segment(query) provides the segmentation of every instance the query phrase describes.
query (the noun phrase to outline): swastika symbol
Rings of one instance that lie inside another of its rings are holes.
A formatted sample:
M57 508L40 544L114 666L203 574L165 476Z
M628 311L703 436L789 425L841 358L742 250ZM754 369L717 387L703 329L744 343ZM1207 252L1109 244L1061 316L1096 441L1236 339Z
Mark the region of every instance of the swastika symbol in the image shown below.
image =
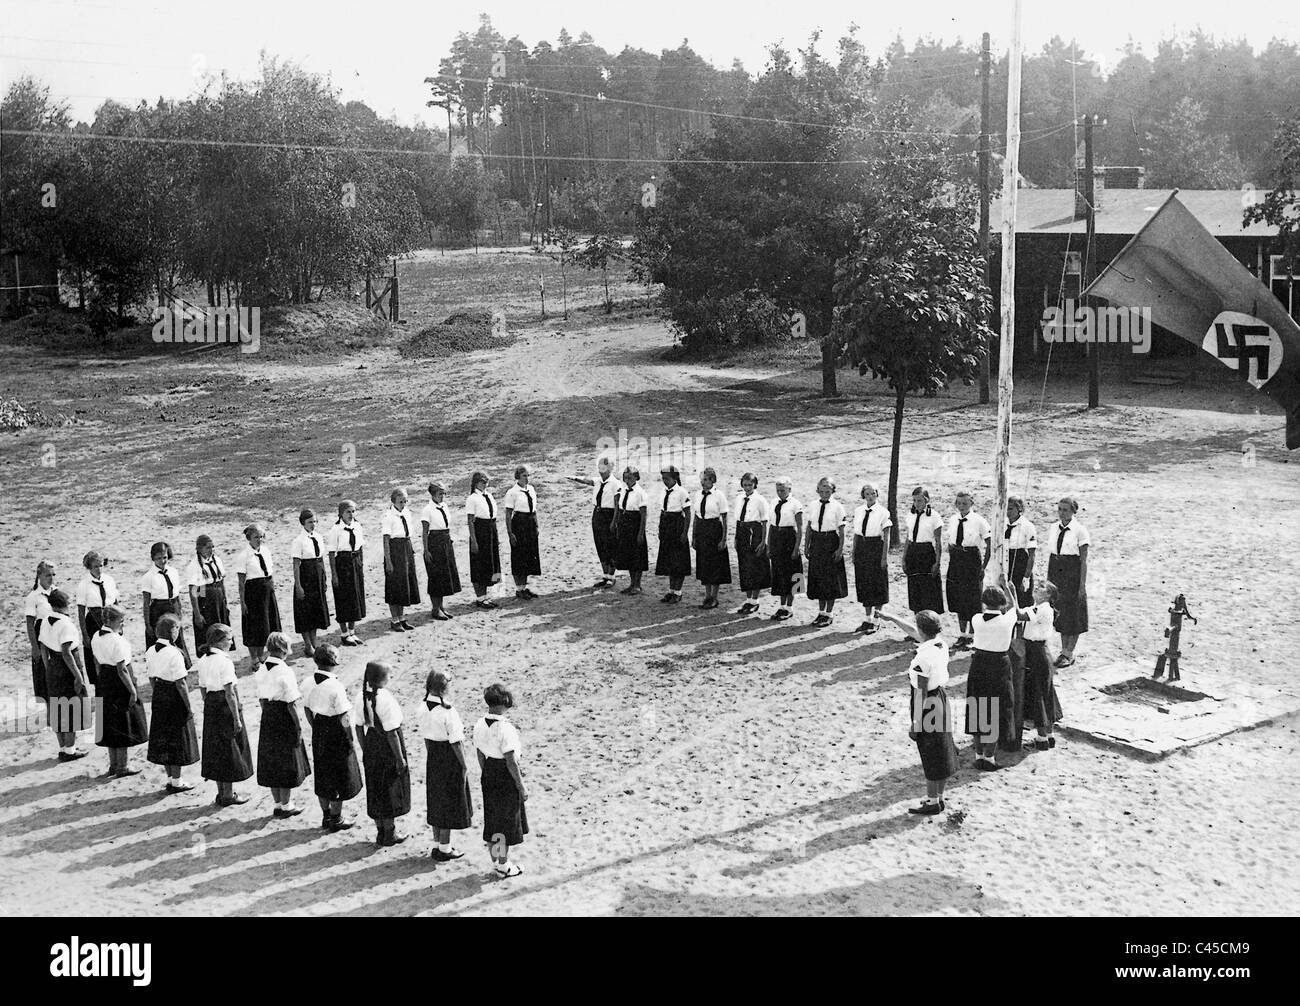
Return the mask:
M1249 361L1255 360L1254 381L1266 381L1269 375L1270 328L1262 324L1227 324L1216 322L1214 326L1216 334L1216 356L1229 366L1239 370L1247 380L1251 380ZM1252 337L1261 341L1251 342Z

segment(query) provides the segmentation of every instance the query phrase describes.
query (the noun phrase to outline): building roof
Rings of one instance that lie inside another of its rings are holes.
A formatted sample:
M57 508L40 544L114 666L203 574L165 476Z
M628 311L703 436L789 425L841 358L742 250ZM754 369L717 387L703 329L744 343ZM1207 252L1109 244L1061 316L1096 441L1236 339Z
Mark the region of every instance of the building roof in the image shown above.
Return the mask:
M1261 221L1243 227L1242 216L1250 196L1241 190L1207 190L1179 189L1179 201L1216 237L1271 237L1277 235L1277 228ZM1039 189L1021 188L1017 195L1016 234L1084 234L1086 221L1074 218L1074 192L1073 188ZM1133 235L1140 229L1174 190L1106 188L1100 191L1100 205L1095 217L1096 233L1100 235ZM994 199L990 208L990 228L995 234L1001 227L1001 199ZM1261 202L1267 193L1262 189L1253 195Z

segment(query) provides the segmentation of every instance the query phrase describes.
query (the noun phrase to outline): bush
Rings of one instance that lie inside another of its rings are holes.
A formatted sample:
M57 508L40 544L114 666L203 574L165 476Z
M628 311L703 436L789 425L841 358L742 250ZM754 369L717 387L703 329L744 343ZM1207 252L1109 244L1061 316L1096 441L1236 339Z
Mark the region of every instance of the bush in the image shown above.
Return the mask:
M69 421L63 415L48 415L36 408L25 406L15 398L0 398L0 431L11 432L33 427L51 427L64 425Z
M699 298L685 296L667 287L661 298L674 328L681 338L684 347L691 353L705 353L728 347L751 347L775 342L790 336L790 316L767 296L753 289L734 294L712 295Z
M488 349L498 349L512 344L515 340L513 334L493 334L493 313L482 309L474 309L454 313L443 321L429 325L415 333L401 348L400 354L407 357L439 357Z

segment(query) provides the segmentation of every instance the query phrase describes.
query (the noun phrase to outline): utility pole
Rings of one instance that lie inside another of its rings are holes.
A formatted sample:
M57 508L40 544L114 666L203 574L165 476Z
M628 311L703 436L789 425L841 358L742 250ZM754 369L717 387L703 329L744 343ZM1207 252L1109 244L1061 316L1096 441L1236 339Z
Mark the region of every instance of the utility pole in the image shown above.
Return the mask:
M1093 128L1097 119L1095 114L1084 115L1085 172L1084 189L1086 225L1085 251L1082 282L1085 289L1096 277L1095 212ZM1099 365L1100 347L1097 339L1098 333L1095 323L1092 328L1093 338L1087 343L1088 373L1088 409L1099 408ZM1085 306L1095 305L1095 298L1088 297Z
M989 143L990 93L990 35L985 31L982 38L982 47L980 59L980 71L982 94L978 162L980 211L979 249L983 264L983 276L986 287L990 287L989 254L990 201L989 177L990 155ZM990 400L990 370L991 340L987 340L981 362L979 380L979 404L987 404Z
M543 170L545 217L545 240L549 240L552 227L551 214L551 195L549 149L549 135L547 125L547 103L544 97L541 101L543 144Z

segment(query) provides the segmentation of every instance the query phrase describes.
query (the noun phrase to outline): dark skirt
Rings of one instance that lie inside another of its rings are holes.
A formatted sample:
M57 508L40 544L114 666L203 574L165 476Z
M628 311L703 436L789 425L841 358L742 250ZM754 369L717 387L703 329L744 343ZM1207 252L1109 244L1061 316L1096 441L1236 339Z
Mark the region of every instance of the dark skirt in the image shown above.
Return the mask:
M364 575L363 548L348 552L336 552L334 567L338 582L333 588L333 594L336 618L342 624L353 624L365 618L366 610Z
M56 732L78 732L93 728L94 710L93 699L80 684L80 680L68 666L61 650L57 652L42 644L46 681L46 724Z
M603 568L613 568L615 563L616 549L616 538L612 525L616 513L615 509L593 508L591 523L592 534L598 558Z
M1030 607L1033 603L1033 594L1034 582L1033 569L1030 560L1031 552L1026 549L1009 549L1008 554L1009 581L1013 586L1016 592L1017 607ZM1021 579L1028 579L1028 588L1022 588L1020 584Z
M458 593L462 590L452 541L449 529L430 529L427 536L427 554L424 561L430 599L447 597Z
M946 598L949 610L964 621L968 621L982 611L981 595L983 583L982 553L979 548L968 547L950 548L946 585Z
M464 768L454 753L452 744L447 741L426 740L426 788L427 822L435 829L462 829L470 827L472 822L472 804L470 787Z
M889 602L889 583L888 570L881 565L881 558L884 553L884 538L855 536L854 553L853 557L855 574L855 591L858 602L866 606L880 606Z
M758 554L759 547L764 544L763 523L750 521L736 524L736 547L740 590L745 591L768 589L772 582L770 565L766 554Z
M1038 731L1043 734L1050 734L1054 723L1059 721L1063 715L1054 685L1054 672L1046 641L1024 640L1025 651L1024 664L1025 673L1024 714L1033 720Z
M1013 736L1013 710L1012 677L1008 654L975 649L969 668L966 691L966 733L976 737L978 743L990 744Z
M834 553L839 546L840 536L837 531L810 531L807 582L807 595L810 599L823 600L833 600L848 597L846 568L842 554L839 560L833 559Z
M500 582L501 576L500 549L497 521L476 517L474 523L474 534L477 545L477 552L471 551L470 558L471 584L480 587L487 587Z
M917 733L914 719L910 732L918 749L925 778L929 781L943 781L955 775L958 769L958 754L952 731L954 725L949 701L945 691L941 686L927 691L921 713L921 730ZM915 686L911 686L909 714L914 717L919 692Z
M366 730L363 751L363 761L367 798L367 814L373 819L390 819L406 815L411 810L411 784L409 763L400 726L390 731L385 731L376 726ZM391 741L394 736L402 755L400 768Z
M803 567L802 557L798 551L798 542L796 529L792 526L774 528L772 543L768 556L772 579L771 593L777 597L794 595L795 590L794 577L802 575Z
M179 596L170 600L163 600L151 599L146 619L145 632L145 639L146 649L154 645L157 640L155 629L157 622L164 614L171 613L179 617L183 614L181 600ZM185 654L186 667L190 665L190 655L184 634L183 623L178 627L177 637L173 644Z
M1048 580L1057 586L1058 598L1055 608L1054 628L1063 635L1076 635L1088 632L1088 614L1086 590L1081 589L1081 558L1076 555L1049 555L1048 566Z
M1025 683L1024 640L1017 635L1012 640L1008 654L1010 668L1012 707L1012 713L1010 731L1007 736L999 738L998 745L1002 750L1017 751L1021 749L1023 738Z
M389 605L402 606L418 605L420 601L420 592L411 539L390 537L388 549L391 570L385 569L385 603Z
M98 714L96 721L95 745L108 748L126 748L146 743L149 738L148 720L144 706L138 696L132 701L132 693L123 682L115 667L102 665L97 686Z
M232 625L224 581L217 581L197 587L198 606L194 614L203 618L203 630L200 629L197 616L195 620L195 630L196 646L204 641L203 634L208 626L216 624ZM229 648L234 649L233 639Z
M707 585L731 584L730 554L725 545L721 518L702 518L695 521L694 528L696 557L695 562L697 580Z
M522 844L529 830L524 802L521 798L516 783L510 774L505 760L487 757L484 761L481 778L484 814L483 840L491 844L499 835L510 846Z
M667 576L671 578L684 578L692 572L691 554L689 542L682 539L687 518L680 512L665 512L660 514L658 551L655 569L656 576Z
M640 535L642 518L641 510L618 510L615 534L616 547L614 563L617 570L638 571L649 570L648 545Z
M907 576L909 609L914 612L929 610L941 615L945 610L943 592L940 575L932 571L935 561L935 548L930 542L911 543L907 549L904 562L904 571Z
M331 622L327 596L326 572L323 558L299 559L298 579L304 595L300 600L295 589L293 605L294 627L297 633L315 630L329 629Z
M43 700L48 697L45 663L42 651L44 647L38 642L31 652L31 671L32 689L34 696Z
M296 704L278 700L263 700L257 755L256 778L258 785L269 788L293 788L298 786L312 773L299 713Z
M244 719L239 705L238 694L233 685L228 685L221 691L205 691L201 754L201 776L211 781L230 783L241 782L251 777L254 772L253 760Z
M85 614L86 630L84 634L83 649L83 658L87 674L87 679L99 692L98 673L98 664L93 653L93 647L89 644L103 625L103 607L87 607Z
M241 614L241 631L244 646L255 649L263 648L269 635L282 629L279 610L272 576L245 580L244 593L244 602Z
M152 683L152 711L147 754L147 760L151 763L163 765L182 766L194 764L200 760L201 754L188 691L184 686L184 681L176 682L153 678Z
M512 576L519 578L540 575L541 571L540 562L538 528L535 513L514 511L511 516L510 529L514 536L514 543L511 549L510 563Z
M315 763L314 792L319 798L336 801L354 798L362 790L362 778L352 740L343 726L344 714L330 716L316 715L312 724L312 759Z

